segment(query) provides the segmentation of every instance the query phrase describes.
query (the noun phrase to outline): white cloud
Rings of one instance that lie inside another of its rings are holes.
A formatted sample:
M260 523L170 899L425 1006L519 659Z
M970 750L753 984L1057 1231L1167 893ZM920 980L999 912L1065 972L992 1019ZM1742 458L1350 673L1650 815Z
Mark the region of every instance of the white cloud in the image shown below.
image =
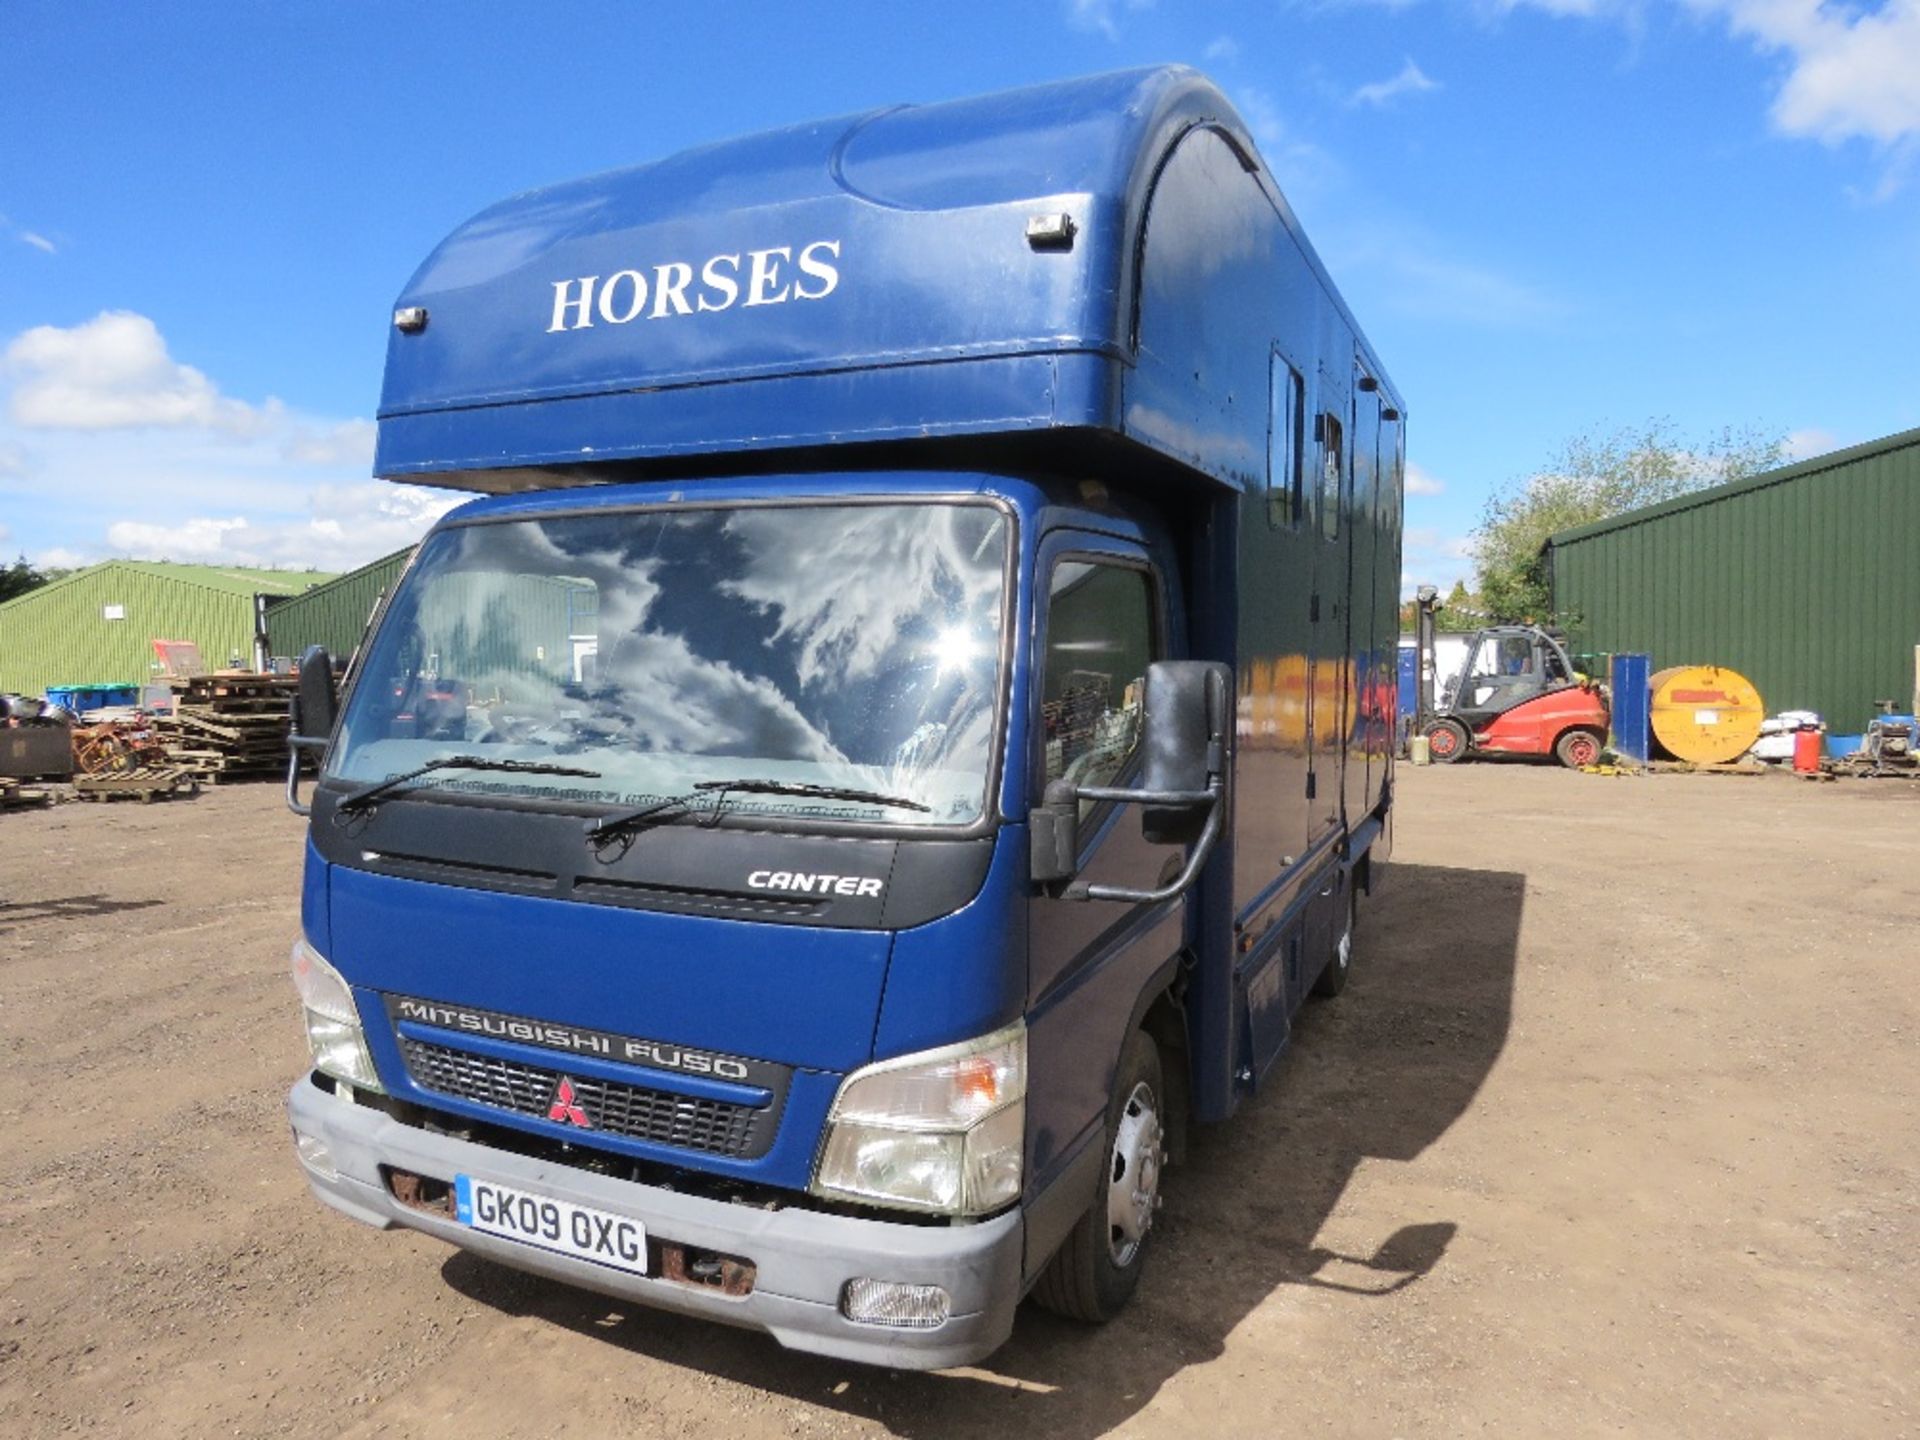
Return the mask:
M1840 440L1831 432L1815 426L1789 432L1785 441L1786 456L1789 462L1796 462L1827 453L1840 447Z
M1445 491L1445 483L1416 463L1410 461L1405 468L1404 486L1406 494L1412 496L1437 496Z
M1150 8L1155 0L1066 0L1067 17L1073 28L1100 33L1113 42L1119 38L1120 20L1123 14L1138 12Z
M23 243L49 254L58 254L56 245L50 240L36 232L28 230L20 230L19 237Z
M43 570L54 569L64 570L79 569L97 562L102 557L96 552L57 546L36 551L30 558L35 568Z
M1451 534L1430 528L1410 527L1403 533L1402 599L1410 598L1420 584L1434 584L1445 594L1460 580L1471 582L1473 569L1471 536L1462 534Z
M1722 16L1732 31L1751 40L1762 50L1784 54L1792 66L1772 106L1773 125L1784 134L1834 143L1864 137L1888 146L1920 136L1920 0L1885 0L1874 6L1843 5L1820 0L1685 0L1693 10Z
M1212 62L1225 62L1237 59L1241 49L1238 41L1230 35L1221 35L1209 43L1202 52L1203 59Z
M201 371L173 360L156 325L149 317L126 311L108 311L69 329L44 324L21 333L8 346L0 360L14 384L10 400L11 419L27 428L93 430L147 427L190 427L237 435L255 435L280 419L284 408L276 400L258 408L222 395Z
M354 419L320 427L296 426L282 449L287 459L301 464L320 465L352 465L356 467L371 467L378 427L370 420Z
M112 554L129 558L255 566L291 566L343 571L417 542L436 518L471 495L379 481L317 488L304 517L251 519L243 515L189 517L179 521L120 520L107 525L106 548Z
M1438 83L1426 75L1410 56L1397 74L1388 79L1363 85L1357 88L1350 97L1349 104L1383 107L1401 96L1432 91L1440 88Z
M12 383L0 429L0 496L20 544L39 553L44 563L85 563L111 555L346 569L410 543L456 498L420 488L367 482L376 431L372 421L301 414L275 398L252 404L229 396L209 376L173 357L158 327L146 316L118 310L69 328L46 325L25 331L0 348L0 382ZM31 434L32 452L17 442Z

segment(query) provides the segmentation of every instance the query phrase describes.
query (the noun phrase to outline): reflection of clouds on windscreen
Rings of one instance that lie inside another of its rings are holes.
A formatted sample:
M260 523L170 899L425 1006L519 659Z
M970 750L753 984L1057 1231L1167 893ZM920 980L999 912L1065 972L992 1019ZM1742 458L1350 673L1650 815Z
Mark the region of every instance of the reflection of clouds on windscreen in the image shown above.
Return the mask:
M618 707L623 723L653 749L839 762L845 757L769 680L747 677L731 666L696 656L681 636L644 632L624 635L603 646L600 659L602 681L619 687Z
M526 595L511 592L530 583L594 592L596 604L598 718L623 741L653 750L774 755L817 761L839 761L841 752L770 680L746 676L730 664L696 654L683 637L648 628L649 614L663 591L655 576L661 562L654 555L629 556L623 546L587 551L562 551L543 525L485 526L484 554L461 557L493 567L460 576L477 594L466 606L479 626L502 589L525 609ZM566 674L556 665L536 678L521 671L510 682L521 699L563 702ZM491 601L480 598L482 589L497 592Z
M803 686L823 681L844 686L904 657L892 653L907 628L963 626L992 633L997 627L1004 547L1001 517L981 507L923 506L742 510L728 517L726 532L743 543L752 558L749 573L721 587L776 615L776 638L798 641L797 671Z

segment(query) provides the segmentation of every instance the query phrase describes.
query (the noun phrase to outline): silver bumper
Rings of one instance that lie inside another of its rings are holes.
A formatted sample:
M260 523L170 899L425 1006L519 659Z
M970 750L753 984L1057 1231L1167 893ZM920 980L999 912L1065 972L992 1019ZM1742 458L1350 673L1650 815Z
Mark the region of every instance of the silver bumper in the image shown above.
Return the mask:
M303 1166L317 1198L354 1219L382 1229L409 1227L519 1269L642 1304L765 1332L786 1347L892 1368L934 1369L977 1361L1006 1341L1021 1292L1023 1221L1019 1211L967 1226L926 1226L838 1216L803 1208L768 1211L663 1190L479 1145L408 1126L377 1110L339 1100L302 1077L288 1096L288 1113L295 1130L326 1142L337 1174L331 1180ZM758 1269L751 1293L733 1298L706 1286L630 1274L487 1234L398 1201L383 1182L382 1165L446 1181L463 1172L637 1219L652 1237L752 1260ZM942 1286L952 1298L952 1314L936 1329L904 1330L853 1323L838 1308L843 1287L856 1277Z

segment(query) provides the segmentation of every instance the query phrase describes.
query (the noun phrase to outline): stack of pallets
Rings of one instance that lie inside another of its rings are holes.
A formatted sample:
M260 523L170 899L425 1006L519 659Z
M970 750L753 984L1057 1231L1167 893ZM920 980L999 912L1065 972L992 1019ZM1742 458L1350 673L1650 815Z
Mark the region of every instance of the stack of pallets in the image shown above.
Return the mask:
M290 703L297 688L297 677L243 672L218 672L170 681L174 702L172 714L156 716L152 725L166 745L168 759L208 783L241 778L265 778L285 774Z

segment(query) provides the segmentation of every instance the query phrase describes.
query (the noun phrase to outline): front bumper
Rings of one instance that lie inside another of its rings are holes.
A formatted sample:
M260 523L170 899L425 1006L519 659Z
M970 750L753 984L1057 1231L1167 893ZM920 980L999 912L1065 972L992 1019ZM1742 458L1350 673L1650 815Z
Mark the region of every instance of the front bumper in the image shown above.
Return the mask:
M1020 1294L1024 1228L1020 1210L971 1225L918 1225L836 1215L799 1207L770 1211L665 1190L420 1130L378 1110L339 1099L302 1077L288 1096L288 1114L295 1130L327 1144L336 1173L330 1180L303 1166L317 1198L352 1218L381 1229L412 1228L518 1269L642 1304L765 1332L786 1347L900 1369L935 1369L978 1361L1007 1340ZM477 1231L395 1199L382 1176L382 1165L449 1182L466 1173L637 1219L652 1237L752 1260L757 1269L752 1291L739 1297L654 1275L637 1276ZM938 1328L908 1330L853 1323L838 1308L845 1283L857 1277L942 1286L951 1297L952 1313Z

